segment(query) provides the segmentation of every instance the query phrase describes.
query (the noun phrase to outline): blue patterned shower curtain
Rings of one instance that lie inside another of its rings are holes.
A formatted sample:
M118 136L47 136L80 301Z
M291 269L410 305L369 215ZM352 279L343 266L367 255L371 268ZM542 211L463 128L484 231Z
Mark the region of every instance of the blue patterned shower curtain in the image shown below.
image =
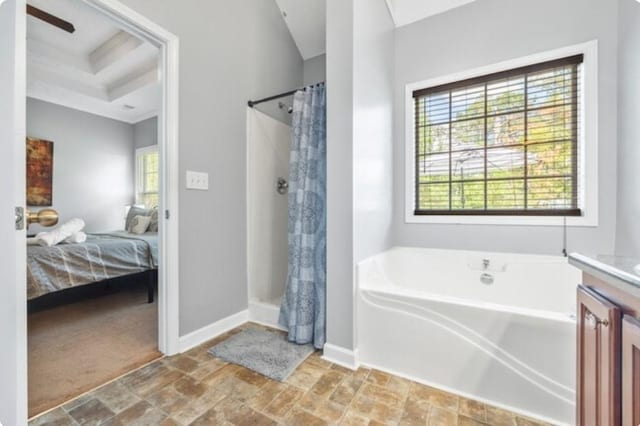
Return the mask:
M297 92L294 97L293 110L293 131L290 158L290 165L288 207L289 211L288 230L288 274L285 292L280 311L279 324L288 329L288 340L300 344L312 343L317 348L322 348L326 340L325 332L326 314L326 98L324 85L316 85Z

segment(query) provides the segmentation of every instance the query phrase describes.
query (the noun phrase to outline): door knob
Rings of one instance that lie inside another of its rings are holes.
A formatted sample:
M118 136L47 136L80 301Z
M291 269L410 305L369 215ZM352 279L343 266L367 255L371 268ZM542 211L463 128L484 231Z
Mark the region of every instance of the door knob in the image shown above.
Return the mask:
M587 312L584 319L588 326L592 328L593 329L597 329L598 325L602 325L604 327L608 327L609 323L608 320L602 320L598 319L595 315L590 312Z
M37 212L28 210L26 210L26 219L27 227L31 224L37 223L38 224L45 227L50 227L58 224L59 216L57 211L53 209L47 208L48 209L43 209Z

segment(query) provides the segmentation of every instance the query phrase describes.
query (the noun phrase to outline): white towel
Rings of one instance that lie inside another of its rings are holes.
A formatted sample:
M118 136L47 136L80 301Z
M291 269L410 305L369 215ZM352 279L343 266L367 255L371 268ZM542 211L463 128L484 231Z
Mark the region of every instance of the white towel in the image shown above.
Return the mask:
M87 238L87 234L81 231L80 232L76 232L64 240L67 243L82 243L86 242Z
M36 235L35 237L42 246L52 246L56 245L70 237L75 233L81 232L85 225L85 222L81 219L72 219L53 230L48 232L42 232Z
M62 232L67 233L71 235L74 233L79 232L83 230L85 226L85 222L81 219L77 218L74 218L61 225L58 229Z

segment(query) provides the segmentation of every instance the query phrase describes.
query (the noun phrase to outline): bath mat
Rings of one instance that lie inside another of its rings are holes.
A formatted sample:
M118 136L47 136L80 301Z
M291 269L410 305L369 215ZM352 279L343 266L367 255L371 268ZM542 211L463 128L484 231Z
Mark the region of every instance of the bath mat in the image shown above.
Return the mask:
M254 328L247 328L211 348L209 353L225 361L243 366L267 377L279 381L284 381L314 350L313 345L299 345L288 342L285 334Z

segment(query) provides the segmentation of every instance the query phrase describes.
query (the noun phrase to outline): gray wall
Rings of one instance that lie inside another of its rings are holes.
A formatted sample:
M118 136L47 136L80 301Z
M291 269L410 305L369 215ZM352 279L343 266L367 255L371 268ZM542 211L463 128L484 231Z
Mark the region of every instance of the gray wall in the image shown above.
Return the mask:
M368 257L386 250L391 246L391 235L393 196L393 167L392 160L393 156L394 52L394 23L384 0L355 0L354 27L354 136L353 140L354 184L354 259L356 263Z
M53 208L59 212L61 222L77 217L83 219L89 232L124 229L124 206L133 202L134 196L134 164L133 125L68 108L29 98L27 102L27 136L54 141L53 191ZM34 225L29 228L29 234L41 231L42 227Z
M327 317L329 343L350 350L356 347L354 322L355 264L364 258L389 248L391 244L392 191L393 89L393 72L394 26L384 0L329 0L327 19L328 141L328 268L327 275L328 296Z
M327 182L327 343L350 349L354 348L353 311L353 194L353 49L354 0L327 0L327 167L328 171Z
M619 98L618 117L618 208L616 252L621 255L640 257L640 174L637 169L640 162L640 129L637 124L640 117L640 4L634 0L620 0L619 45L619 85L618 94Z
M134 148L136 149L156 145L158 142L158 124L157 117L153 117L137 123L133 125Z
M405 170L404 89L406 84L492 64L502 61L595 39L599 40L599 161L600 225L596 228L569 228L569 250L589 252L612 252L614 247L616 191L617 79L617 2L597 0L521 0L480 0L470 4L401 28L396 31L396 75L394 175L394 202L395 244L405 246L418 246L520 252L560 254L561 249L562 227L551 227L408 224L404 222L404 196Z
M247 308L246 215L246 101L282 92L302 83L302 60L274 1L256 0L233 1L213 0L184 0L179 2L150 0L123 0L125 4L180 37L180 132L179 137L180 203L180 335L187 334ZM186 169L210 173L210 190L206 192L184 190Z
M303 85L306 86L317 83L322 82L326 80L326 54L322 54L304 61L303 66Z
M254 42L251 46L252 76L253 81L251 86L252 94L252 99L258 99L290 91L302 86L303 68L303 61L278 8L274 0L250 0L254 30ZM281 101L290 107L293 103L293 96L261 104L256 109L286 124L291 125L291 115L287 113L286 109L278 109L278 102Z

